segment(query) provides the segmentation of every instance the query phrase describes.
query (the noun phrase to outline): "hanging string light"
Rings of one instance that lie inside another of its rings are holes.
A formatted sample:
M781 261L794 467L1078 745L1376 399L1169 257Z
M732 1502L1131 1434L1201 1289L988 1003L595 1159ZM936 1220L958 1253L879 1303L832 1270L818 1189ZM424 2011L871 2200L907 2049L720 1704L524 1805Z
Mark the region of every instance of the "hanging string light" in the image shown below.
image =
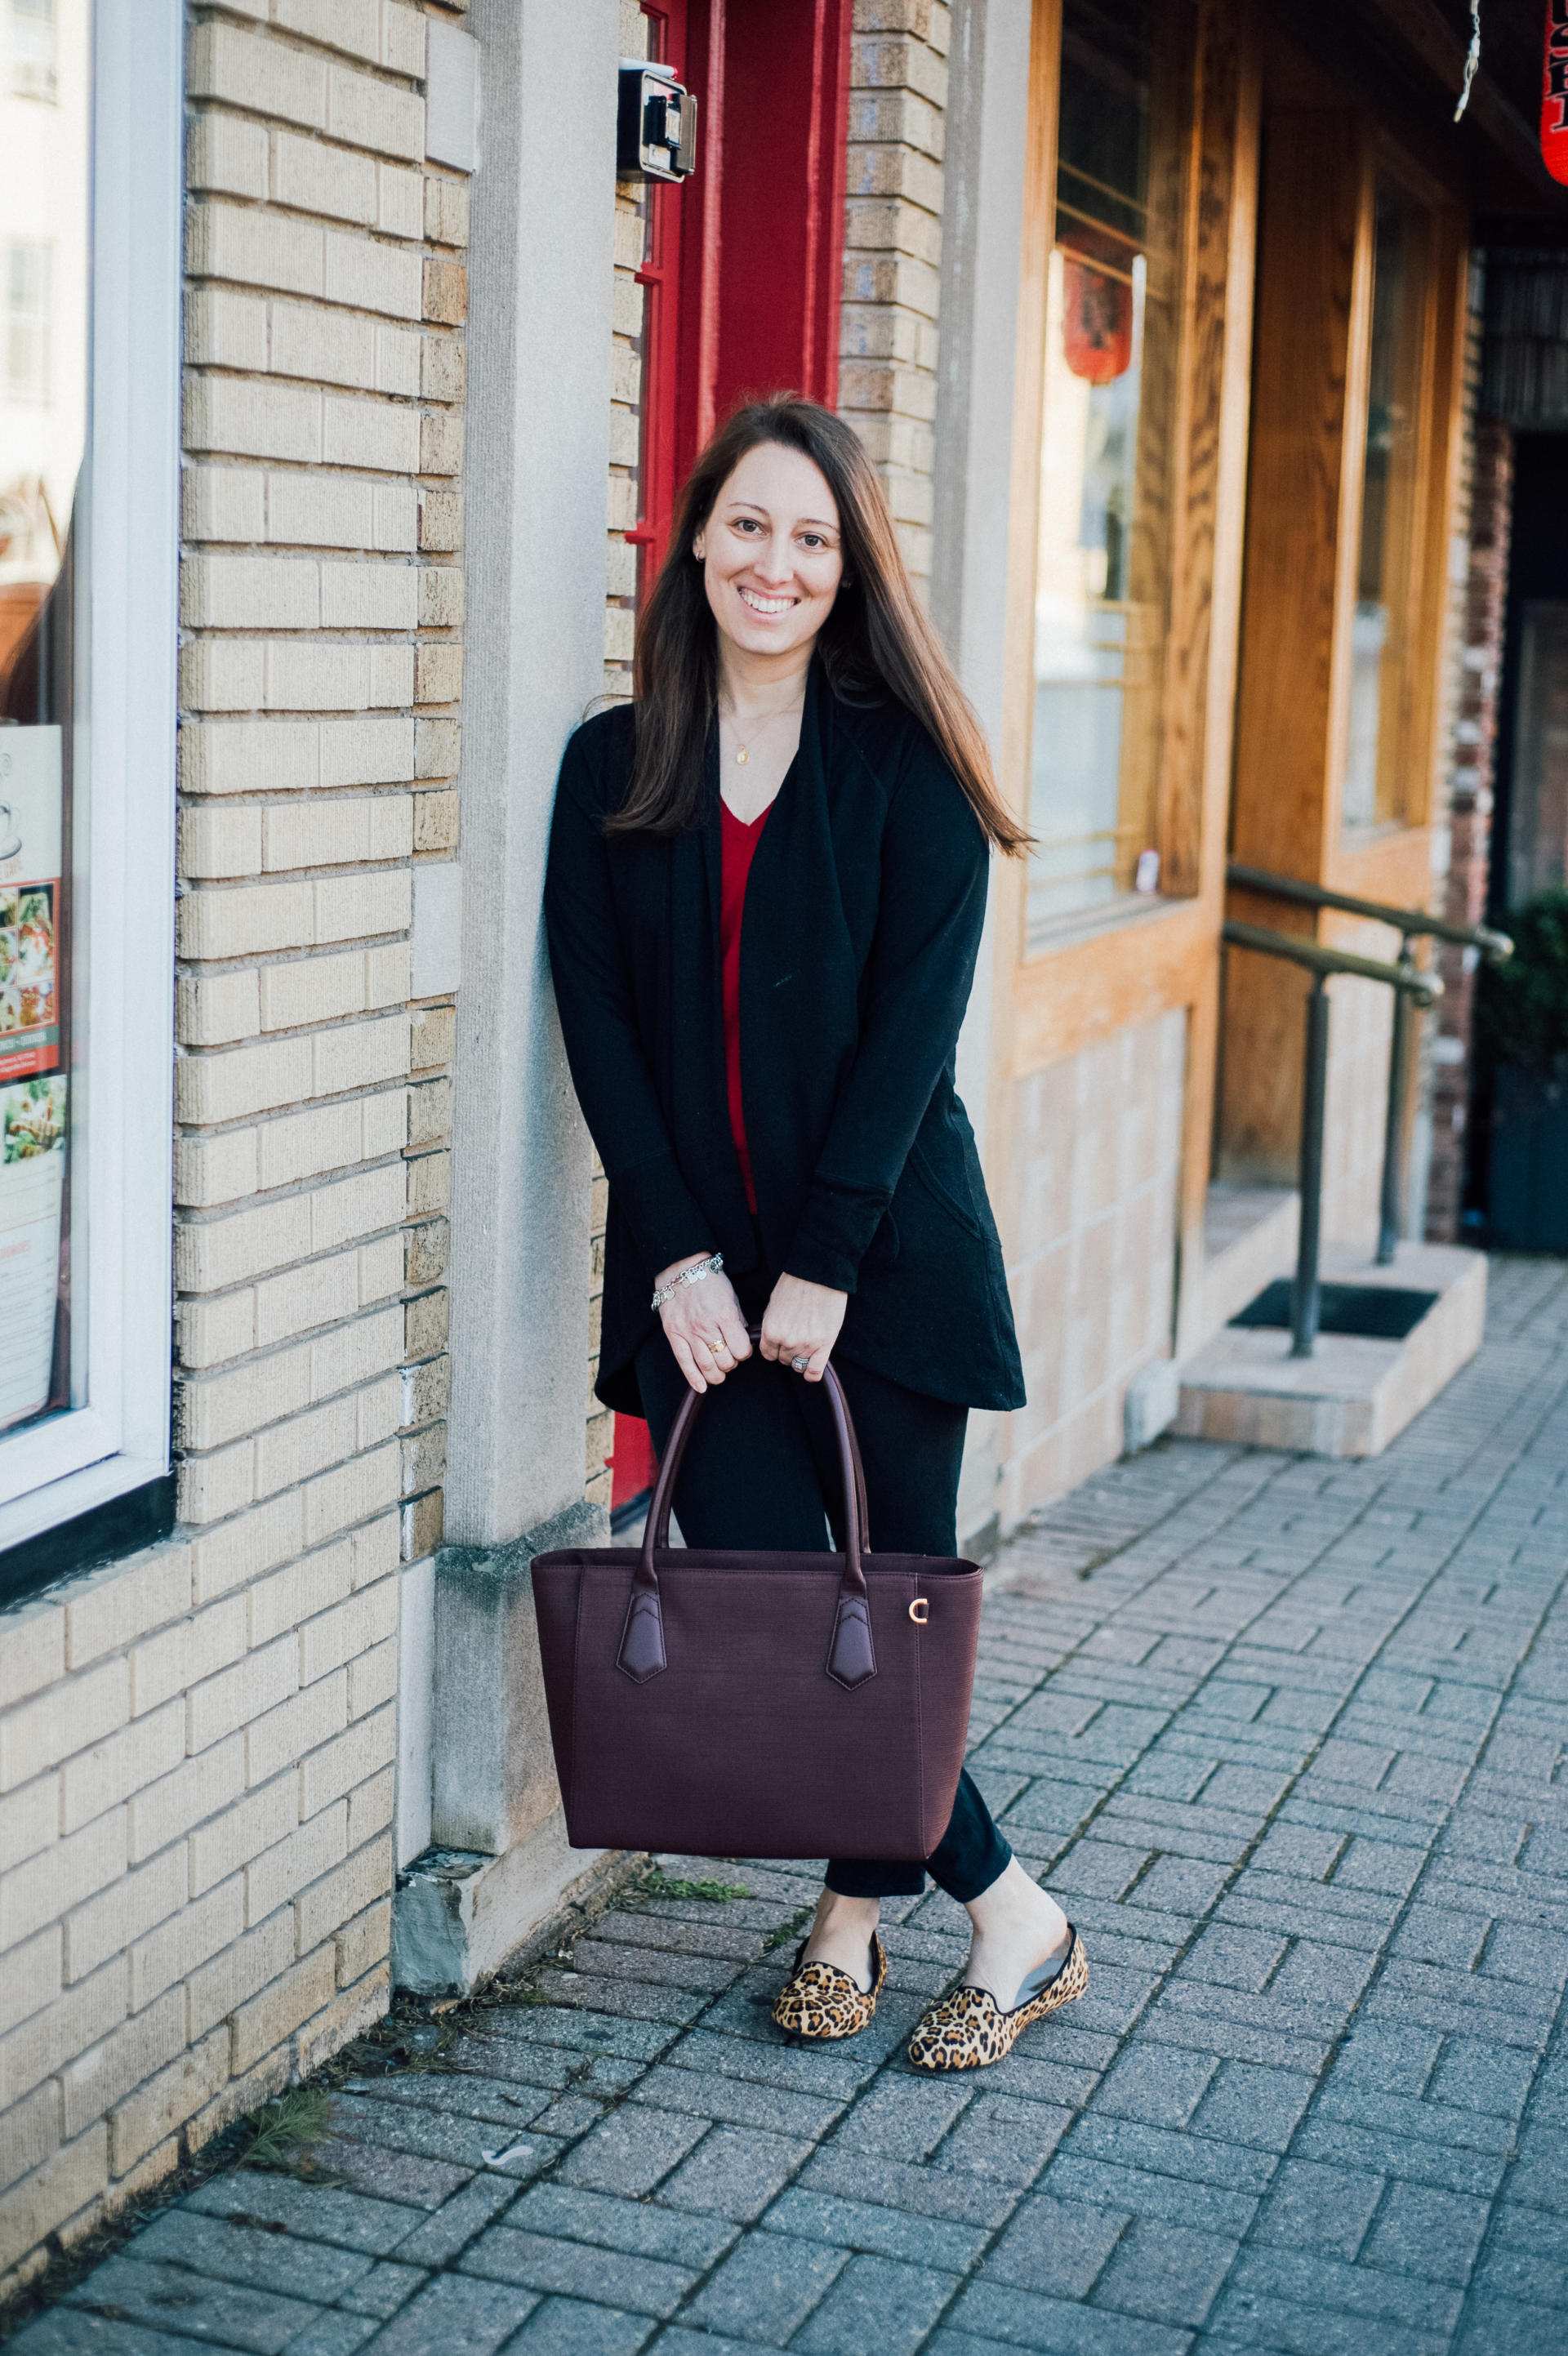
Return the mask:
M1470 0L1472 32L1465 66L1461 90L1455 112L1454 120L1456 123L1464 114L1470 98L1473 83L1479 65L1480 50L1480 0Z

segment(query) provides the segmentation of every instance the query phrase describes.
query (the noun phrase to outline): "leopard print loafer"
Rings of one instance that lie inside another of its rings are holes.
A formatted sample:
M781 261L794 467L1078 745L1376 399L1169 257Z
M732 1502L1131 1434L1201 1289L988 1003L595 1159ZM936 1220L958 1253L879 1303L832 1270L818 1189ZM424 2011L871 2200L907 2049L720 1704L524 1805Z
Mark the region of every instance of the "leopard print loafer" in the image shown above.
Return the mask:
M871 1987L862 1991L851 1975L832 1965L817 1960L802 1965L807 1942L798 1948L792 1971L772 2007L771 2019L780 2029L803 2040L821 2041L846 2039L864 2029L873 2019L887 1969L886 1954L878 1937L873 1933L870 1946Z
M927 2011L918 2024L907 2052L914 2068L932 2072L989 2067L1005 2056L1025 2029L1086 1992L1090 1974L1081 1939L1069 1923L1068 1955L1050 1978L1037 1987L1026 1981L1018 2006L1004 2012L988 1990L962 1986Z

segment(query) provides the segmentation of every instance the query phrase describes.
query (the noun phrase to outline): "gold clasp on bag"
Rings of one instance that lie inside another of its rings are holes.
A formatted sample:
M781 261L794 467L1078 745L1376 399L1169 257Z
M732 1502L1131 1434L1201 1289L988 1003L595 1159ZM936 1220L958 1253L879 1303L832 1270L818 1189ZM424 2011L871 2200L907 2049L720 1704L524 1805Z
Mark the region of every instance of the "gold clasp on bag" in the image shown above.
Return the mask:
M924 1625L928 1622L929 1607L928 1599L923 1598L915 1598L908 1606L908 1617L918 1625Z

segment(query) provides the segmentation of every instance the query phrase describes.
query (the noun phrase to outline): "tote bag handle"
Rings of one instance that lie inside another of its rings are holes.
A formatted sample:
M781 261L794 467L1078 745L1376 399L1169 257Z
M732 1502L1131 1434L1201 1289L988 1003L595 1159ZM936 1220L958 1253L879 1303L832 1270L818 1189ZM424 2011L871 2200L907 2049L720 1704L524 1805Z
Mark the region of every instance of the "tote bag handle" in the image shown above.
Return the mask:
M870 1550L864 1470L848 1404L831 1360L823 1373L834 1422L843 1488L844 1553L838 1603L825 1668L826 1676L851 1691L876 1674L862 1554ZM646 1683L667 1666L656 1553L668 1550L671 1502L677 1475L703 1394L687 1391L665 1447L646 1522L618 1658L618 1666L635 1682ZM760 1328L747 1326L754 1345L760 1340Z
M643 1551L650 1563L654 1550L669 1548L669 1526L675 1480L703 1394L688 1391L668 1440L644 1528ZM864 1467L852 1419L839 1378L830 1361L824 1371L829 1397L833 1408L842 1465L846 1440L853 1474L854 1499L858 1511L858 1529L845 1493L845 1532L857 1532L856 1555L871 1550ZM748 1325L746 1333L755 1346L760 1340L760 1326Z

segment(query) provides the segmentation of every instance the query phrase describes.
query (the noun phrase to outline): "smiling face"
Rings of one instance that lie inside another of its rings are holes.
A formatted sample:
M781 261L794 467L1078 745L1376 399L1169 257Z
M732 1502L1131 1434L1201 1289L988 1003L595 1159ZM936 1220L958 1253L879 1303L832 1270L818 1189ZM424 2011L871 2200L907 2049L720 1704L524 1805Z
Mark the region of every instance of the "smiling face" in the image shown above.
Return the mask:
M703 563L706 594L727 653L740 656L746 669L772 668L768 658L786 658L780 668L794 669L825 624L844 575L837 506L823 473L804 453L769 442L748 450L722 487L693 551Z

